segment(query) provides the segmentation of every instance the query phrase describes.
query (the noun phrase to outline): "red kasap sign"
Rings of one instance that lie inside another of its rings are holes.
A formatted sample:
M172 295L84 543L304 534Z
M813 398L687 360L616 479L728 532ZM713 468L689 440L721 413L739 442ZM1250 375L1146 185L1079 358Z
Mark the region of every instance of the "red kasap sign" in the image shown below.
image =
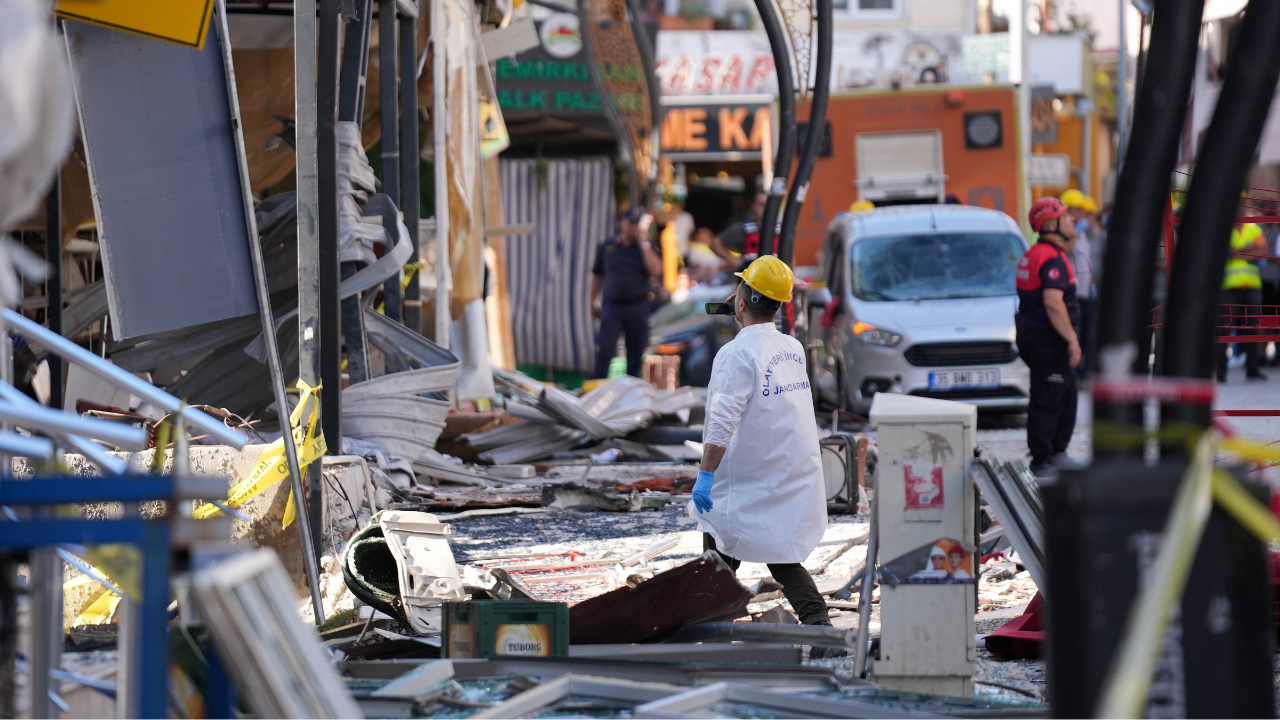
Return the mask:
M661 56L657 59L655 73L664 92L669 93L728 94L766 92L773 92L776 87L774 61L769 53L757 51L724 55L712 52L696 57L688 53Z

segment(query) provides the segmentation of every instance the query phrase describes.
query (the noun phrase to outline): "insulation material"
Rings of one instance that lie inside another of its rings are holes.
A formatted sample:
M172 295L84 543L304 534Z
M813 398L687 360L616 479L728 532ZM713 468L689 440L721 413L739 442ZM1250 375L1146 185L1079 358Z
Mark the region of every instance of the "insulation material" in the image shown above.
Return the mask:
M380 243L385 248L391 247L380 216L370 216L368 222L364 221L364 204L376 190L377 178L360 143L360 128L355 122L338 122L337 127L338 150L339 262L359 262L369 265L378 260L373 248L374 243Z
M491 397L496 393L489 358L485 304L482 299L476 299L467 304L461 316L452 323L451 346L459 356L460 362L457 387L457 399L464 401Z
M473 4L467 0L447 0L444 7L448 17L446 32L448 129L446 145L449 207L448 246L453 282L450 306L451 317L459 319L468 303L483 297L483 229L479 142L478 83L475 60L478 43L477 22Z

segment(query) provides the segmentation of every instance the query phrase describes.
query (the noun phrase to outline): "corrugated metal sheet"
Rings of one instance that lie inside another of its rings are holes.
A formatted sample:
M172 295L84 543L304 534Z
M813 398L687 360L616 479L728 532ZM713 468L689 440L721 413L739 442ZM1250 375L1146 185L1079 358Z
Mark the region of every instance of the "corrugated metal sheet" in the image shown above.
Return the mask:
M500 169L504 225L531 223L536 228L534 234L506 237L507 262L516 360L523 364L589 371L594 363L595 333L587 302L587 283L598 245L614 232L615 206L612 163L606 158L545 161L545 175L537 169L538 161L521 159L501 160Z

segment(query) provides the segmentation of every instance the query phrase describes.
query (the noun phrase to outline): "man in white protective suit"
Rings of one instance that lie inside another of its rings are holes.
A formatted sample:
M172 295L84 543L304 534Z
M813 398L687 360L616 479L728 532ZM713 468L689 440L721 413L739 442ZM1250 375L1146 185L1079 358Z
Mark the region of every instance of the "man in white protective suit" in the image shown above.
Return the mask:
M826 605L808 571L801 565L822 539L827 522L826 503L817 431L803 347L795 338L780 333L772 321L781 303L791 300L794 279L791 269L774 255L758 257L740 276L743 280L732 299L736 321L743 327L733 340L720 349L714 361L708 391L704 432L704 452L689 511L704 534L704 549L716 551L735 572L743 561L765 563L803 624L830 626ZM843 650L816 647L812 656L835 656Z

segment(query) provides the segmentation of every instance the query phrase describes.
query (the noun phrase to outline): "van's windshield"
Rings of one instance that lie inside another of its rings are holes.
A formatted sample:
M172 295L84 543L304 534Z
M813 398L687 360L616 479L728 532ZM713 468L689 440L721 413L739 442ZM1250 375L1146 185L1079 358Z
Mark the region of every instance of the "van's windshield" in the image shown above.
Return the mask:
M893 301L1001 296L1016 294L1015 277L1016 265L1024 250L1023 242L1017 235L997 232L967 232L862 238L852 244L851 255L853 296L866 301Z

